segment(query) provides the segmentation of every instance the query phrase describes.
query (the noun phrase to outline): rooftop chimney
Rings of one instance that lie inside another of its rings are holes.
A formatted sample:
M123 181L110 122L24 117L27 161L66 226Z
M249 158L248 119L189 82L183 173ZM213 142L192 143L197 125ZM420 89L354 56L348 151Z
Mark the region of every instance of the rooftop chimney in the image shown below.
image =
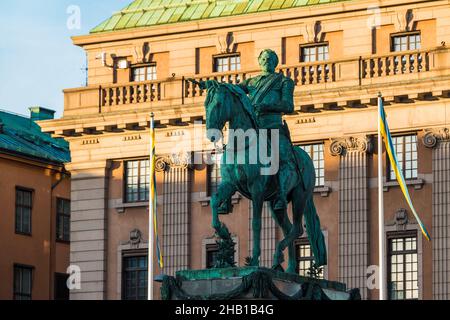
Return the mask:
M32 122L33 121L48 120L54 119L55 110L47 109L39 106L29 107Z

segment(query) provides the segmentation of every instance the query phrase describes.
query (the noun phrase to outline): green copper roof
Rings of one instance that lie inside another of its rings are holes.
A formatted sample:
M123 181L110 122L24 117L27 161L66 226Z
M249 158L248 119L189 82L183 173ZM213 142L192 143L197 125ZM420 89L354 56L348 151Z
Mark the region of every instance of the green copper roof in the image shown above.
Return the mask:
M285 9L337 2L350 1L348 0L136 0L90 31L96 33L150 26L220 17L226 17L274 10Z
M0 111L0 152L5 152L15 154L19 156L31 157L41 161L59 164L70 162L69 144L63 139L55 139L46 133L42 132L40 127L33 121L29 118L4 111Z

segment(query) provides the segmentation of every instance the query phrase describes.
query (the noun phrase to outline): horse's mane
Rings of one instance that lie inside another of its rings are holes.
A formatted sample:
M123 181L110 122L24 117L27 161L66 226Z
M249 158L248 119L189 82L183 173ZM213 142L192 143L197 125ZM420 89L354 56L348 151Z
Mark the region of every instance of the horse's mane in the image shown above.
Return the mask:
M255 130L257 130L259 126L258 125L257 118L250 100L245 93L239 86L226 83L219 83L218 88L213 87L208 90L210 90L207 96L206 104L209 104L215 95L217 90L225 90L229 93L226 96L231 98L232 96L236 100L238 100L242 106L244 110L249 116L253 125Z

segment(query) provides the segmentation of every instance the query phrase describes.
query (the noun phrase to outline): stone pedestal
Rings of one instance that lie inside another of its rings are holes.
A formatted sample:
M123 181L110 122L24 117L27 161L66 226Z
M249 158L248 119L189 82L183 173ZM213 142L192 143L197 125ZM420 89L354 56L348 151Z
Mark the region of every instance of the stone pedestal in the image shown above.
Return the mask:
M304 277L293 274L284 273L265 268L253 267L245 267L243 268L211 269L207 270L189 270L177 272L176 277L164 276L161 292L164 300L290 300L360 300L359 289L347 290L346 285L341 283Z

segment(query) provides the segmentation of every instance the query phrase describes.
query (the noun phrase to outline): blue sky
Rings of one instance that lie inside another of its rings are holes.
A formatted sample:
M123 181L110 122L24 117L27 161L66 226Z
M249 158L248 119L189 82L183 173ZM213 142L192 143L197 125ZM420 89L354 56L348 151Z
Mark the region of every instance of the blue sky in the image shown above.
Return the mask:
M63 109L63 89L84 86L85 80L85 55L82 49L72 44L70 36L88 34L91 29L107 18L113 13L128 5L133 0L14 0L12 1L0 1L0 109L6 110L21 114L28 115L28 107L36 105L46 107L57 111L56 117L61 117ZM67 28L67 22L71 15L67 13L69 7L75 5L80 9L80 29L71 29Z

